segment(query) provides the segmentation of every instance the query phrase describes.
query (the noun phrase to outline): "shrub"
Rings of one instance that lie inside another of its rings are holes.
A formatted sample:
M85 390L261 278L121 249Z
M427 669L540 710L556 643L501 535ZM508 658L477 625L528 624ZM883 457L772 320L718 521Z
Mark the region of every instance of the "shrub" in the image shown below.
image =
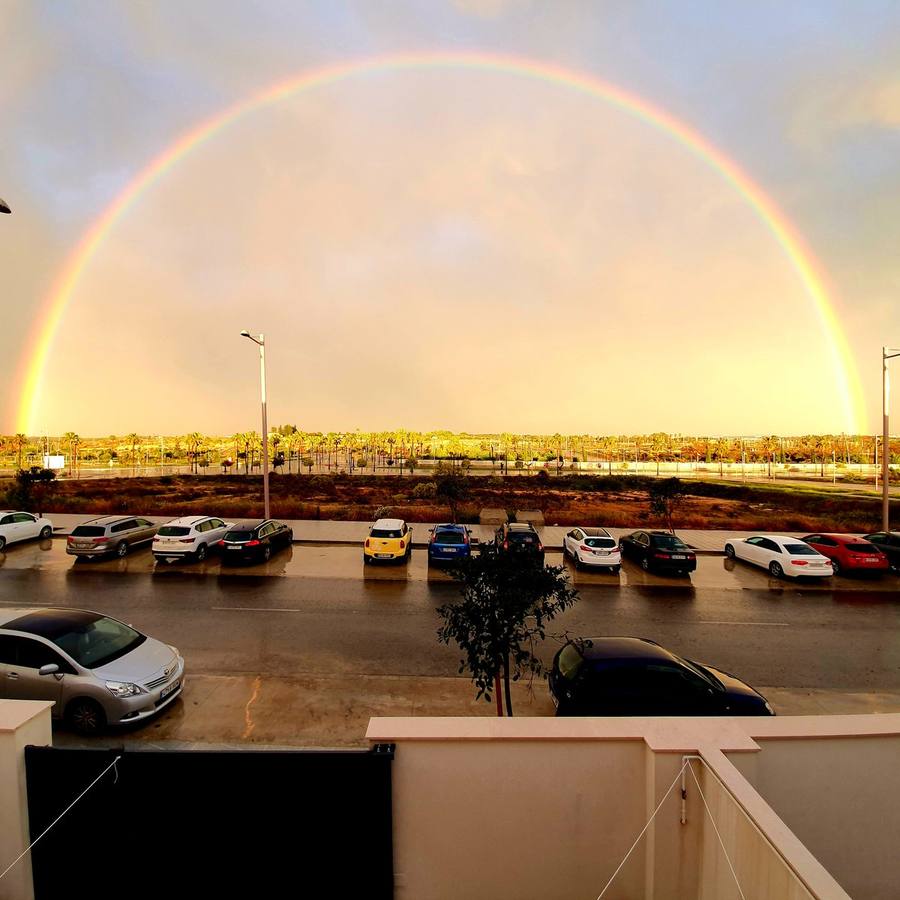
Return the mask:
M437 485L433 482L423 482L417 485L416 485L412 492L412 496L417 499L432 499L436 497L437 493Z
M374 514L375 519L387 518L391 517L392 511L392 507L383 505L376 508Z
M310 480L310 486L318 493L331 497L336 496L337 492L337 488L334 480L331 476L323 475L315 475Z

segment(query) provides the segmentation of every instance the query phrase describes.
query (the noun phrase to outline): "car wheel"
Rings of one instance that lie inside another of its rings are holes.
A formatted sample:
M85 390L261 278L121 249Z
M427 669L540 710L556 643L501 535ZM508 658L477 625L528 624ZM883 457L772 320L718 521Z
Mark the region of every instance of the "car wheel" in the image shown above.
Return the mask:
M643 557L640 562L640 566L645 572L649 572L650 567L649 563L649 559L647 557Z
M116 546L115 553L119 558L123 558L127 555L128 551L128 545L126 541L122 541Z
M726 544L724 550L726 556L731 559L734 559L736 555L734 547L730 544Z
M363 559L364 565L369 565L370 563L370 557L366 554L364 554Z
M269 562L271 555L271 546L267 544L263 546L262 554L262 558L264 562Z
M0 536L0 552L2 552L5 548L7 541L5 537Z
M783 577L784 571L781 565L777 562L773 561L769 566L769 571L773 578L779 579Z
M40 535L41 540L45 540L52 537L52 526L44 526L41 530Z
M837 575L841 574L841 567L839 561L833 558L832 562L832 566L833 574Z
M197 561L202 562L206 560L208 553L207 547L205 544L201 544L197 549L195 556L196 556Z
M621 570L621 566L612 566L612 571L614 575L619 575Z
M103 731L106 724L106 716L101 706L95 701L89 698L79 698L70 702L66 710L66 719L72 729L82 735L96 735Z

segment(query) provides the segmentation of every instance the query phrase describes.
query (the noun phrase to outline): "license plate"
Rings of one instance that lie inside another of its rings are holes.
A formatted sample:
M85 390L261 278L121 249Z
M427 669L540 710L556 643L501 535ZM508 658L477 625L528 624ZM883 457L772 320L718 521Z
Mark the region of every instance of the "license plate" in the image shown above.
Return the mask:
M75 546L79 549L86 549L92 546L90 542L76 542Z
M227 545L226 549L231 550L240 550L242 549L240 545Z
M673 553L672 558L673 559L681 560L686 559L686 555L682 554L674 554Z
M865 558L865 560L863 561L870 563L874 563L878 562L878 559L873 557L869 557L871 558Z
M386 553L376 553L374 557L383 559L387 558L392 558L394 554Z
M606 551L598 550L594 550L593 553L597 556L608 556L610 552Z
M457 548L442 548L442 552L451 554L457 552Z
M160 693L160 700L164 699L176 690L177 690L180 685L180 681L176 681L169 685L164 688Z

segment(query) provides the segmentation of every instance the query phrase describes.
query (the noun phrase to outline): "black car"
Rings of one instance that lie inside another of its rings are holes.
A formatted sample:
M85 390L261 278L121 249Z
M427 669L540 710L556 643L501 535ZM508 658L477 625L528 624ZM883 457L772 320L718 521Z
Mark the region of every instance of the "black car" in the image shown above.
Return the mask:
M536 530L531 523L506 523L496 530L494 541L496 546L501 553L515 553L540 565L544 566L544 547Z
M620 538L619 543L622 555L638 563L644 571L660 572L665 571L685 574L696 569L696 554L679 538L670 532L658 531L637 531Z
M894 531L889 532L882 532L863 535L863 539L873 544L887 556L891 568L896 571L900 571L900 532Z
M603 637L567 643L555 656L549 679L550 691L559 716L620 716L665 715L670 716L775 715L765 698L752 688L732 675L678 656L650 640L630 637Z
M293 538L293 531L288 525L270 519L239 523L233 526L218 543L222 554L223 562L252 560L257 561L266 561L278 550L291 545Z

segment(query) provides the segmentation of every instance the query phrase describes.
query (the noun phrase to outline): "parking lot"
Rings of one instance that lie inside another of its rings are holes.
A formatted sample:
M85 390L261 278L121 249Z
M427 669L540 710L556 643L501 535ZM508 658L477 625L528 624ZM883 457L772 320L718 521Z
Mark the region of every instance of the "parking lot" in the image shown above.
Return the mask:
M417 547L409 564L364 566L357 545L295 544L264 564L223 567L215 555L202 564L155 564L148 549L139 549L123 559L72 560L61 538L12 546L0 556L0 604L77 606L100 610L179 647L187 662L187 686L182 700L152 723L108 740L230 744L251 741L276 745L343 745L360 743L370 714L493 714L493 705L475 701L470 681L458 672L458 652L436 642L437 607L458 595L456 587L444 572L428 569L425 551ZM626 561L620 576L568 569L582 600L553 624L553 632L584 636L615 634L649 637L682 654L736 673L767 695L779 712L848 712L900 708L900 649L895 638L900 621L900 594L896 575L878 580L838 577L816 582L775 581L764 571L714 555L703 555L691 577L655 577ZM516 685L516 714L552 715L545 682ZM547 662L560 644L549 639L541 653ZM561 554L549 552L547 563L562 563ZM60 729L60 741L79 741Z

